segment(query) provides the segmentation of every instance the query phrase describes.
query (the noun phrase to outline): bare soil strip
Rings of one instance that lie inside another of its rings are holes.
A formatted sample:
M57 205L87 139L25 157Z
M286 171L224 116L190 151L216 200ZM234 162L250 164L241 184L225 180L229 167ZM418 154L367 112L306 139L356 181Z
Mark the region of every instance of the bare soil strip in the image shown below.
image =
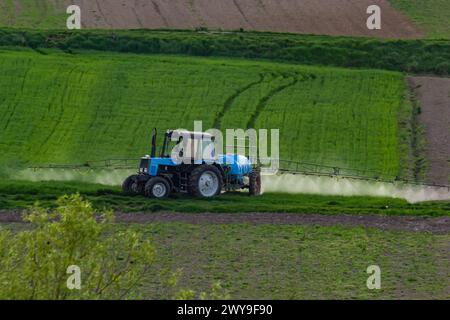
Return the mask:
M316 34L360 36L369 36L387 38L415 38L422 37L423 33L407 18L391 7L387 0L241 0L237 1L233 0L133 0L64 0L69 4L76 4L80 6L82 13L82 24L84 28L109 28L132 29L140 28L157 29L163 28L184 29L191 29L204 27L215 30L237 30L241 28L248 30ZM366 23L368 16L366 10L371 5L379 5L382 11L382 30L368 30Z
M394 216L364 215L333 215L307 214L269 213L232 213L228 214L206 213L195 214L191 213L172 213L162 212L160 213L116 213L116 221L122 223L137 223L142 224L164 222L179 222L193 224L240 224L263 225L306 225L329 226L340 226L374 228L384 230L398 231L417 232L436 234L450 234L450 217L440 217L436 218L426 217ZM21 211L0 211L0 223L23 222Z
M450 78L443 78L424 76L419 77L409 77L408 80L411 88L415 93L419 100L421 108L421 112L418 118L420 123L425 127L426 137L426 154L428 162L428 166L427 179L429 183L440 184L444 185L449 183L450 175Z

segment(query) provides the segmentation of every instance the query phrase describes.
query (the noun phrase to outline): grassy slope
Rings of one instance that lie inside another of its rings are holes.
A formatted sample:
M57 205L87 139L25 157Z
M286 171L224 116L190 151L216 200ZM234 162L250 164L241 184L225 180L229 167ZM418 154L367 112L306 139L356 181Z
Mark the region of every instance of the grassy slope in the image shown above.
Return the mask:
M199 292L207 290L213 282L221 281L223 287L228 290L232 299L448 299L449 253L446 249L450 240L449 235L433 235L421 233L392 232L361 228L345 227L292 226L212 225L193 225L182 223L159 223L145 225L129 224L117 225L118 229L125 228L141 232L153 241L157 249L157 257L154 268L149 271L141 283L141 289L147 299L170 299L178 289L190 289ZM366 270L369 265L378 265L381 269L381 290L367 290L366 283L368 276ZM168 289L165 284L169 275L176 270L181 270L176 288ZM23 224L3 224L2 227L18 231L28 228Z
M450 202L429 202L414 204L409 204L404 200L388 198L354 197L276 194L265 194L261 197L251 198L245 193L226 194L214 199L198 199L194 201L189 197L179 196L164 200L153 200L140 196L132 197L123 195L119 187L112 187L96 184L72 182L38 182L8 181L2 180L0 184L0 209L24 209L39 201L43 206L50 207L54 205L54 200L63 195L79 192L98 208L110 208L125 212L155 212L159 211L200 213L207 212L215 213L254 212L288 212L292 213L355 214L405 215L426 216L442 216L450 214Z
M253 61L160 56L144 56L103 53L70 55L52 52L44 55L34 52L1 50L0 55L0 114L0 145L2 149L0 161L8 164L51 163L70 163L124 156L140 156L149 152L150 129L156 125L161 132L169 128L185 127L192 130L194 120L203 120L205 130L219 121L223 129L251 126L281 129L281 158L347 167L354 169L378 171L387 177L395 177L400 170L397 116L403 98L404 84L402 74L378 71L353 71L341 69L307 67ZM251 83L258 83L250 88L245 89Z
M396 8L410 17L412 21L425 30L429 38L437 38L448 39L450 36L450 1L446 0L389 0L390 3Z

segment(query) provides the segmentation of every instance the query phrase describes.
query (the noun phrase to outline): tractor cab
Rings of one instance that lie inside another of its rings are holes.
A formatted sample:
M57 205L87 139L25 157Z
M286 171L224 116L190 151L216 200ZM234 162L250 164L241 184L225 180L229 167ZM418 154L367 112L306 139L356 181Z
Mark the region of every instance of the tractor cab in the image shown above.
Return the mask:
M215 137L208 133L184 131L182 130L168 130L165 135L161 154L161 158L176 158L184 162L197 162L203 160L207 160L209 161L215 158L215 149L214 145Z
M183 130L169 130L165 133L162 147L159 154L157 154L157 133L155 128L152 135L152 141L151 154L141 158L141 160L139 172L143 174L157 175L157 172L160 165L169 166L174 166L182 164L201 164L205 162L212 163L217 162L214 143L215 137L207 133L185 131Z

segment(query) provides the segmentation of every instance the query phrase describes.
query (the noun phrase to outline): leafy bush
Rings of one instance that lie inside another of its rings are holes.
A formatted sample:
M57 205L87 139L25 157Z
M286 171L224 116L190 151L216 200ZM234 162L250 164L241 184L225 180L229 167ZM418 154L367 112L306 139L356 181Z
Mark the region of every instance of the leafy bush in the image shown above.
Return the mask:
M436 64L435 72L440 75L446 75L450 74L450 63L448 62L442 62L437 65Z
M7 231L0 231L0 299L122 299L139 297L138 288L141 279L154 260L154 249L149 241L144 241L139 234L129 231L114 232L112 211L96 215L90 203L84 200L78 195L61 197L57 202L58 207L51 212L36 206L23 218L32 225L32 229L13 234ZM69 289L67 285L70 281L69 266L79 266L81 283L80 289Z

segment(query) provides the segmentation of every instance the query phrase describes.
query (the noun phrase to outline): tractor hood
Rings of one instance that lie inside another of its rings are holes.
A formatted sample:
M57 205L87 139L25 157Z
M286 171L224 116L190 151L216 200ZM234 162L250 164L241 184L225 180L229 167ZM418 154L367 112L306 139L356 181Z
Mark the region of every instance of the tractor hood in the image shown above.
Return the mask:
M220 155L219 158L220 163L225 167L229 166L229 173L231 174L240 175L244 175L249 173L252 172L252 164L248 158L244 156L240 155L232 154L227 154L225 155Z

